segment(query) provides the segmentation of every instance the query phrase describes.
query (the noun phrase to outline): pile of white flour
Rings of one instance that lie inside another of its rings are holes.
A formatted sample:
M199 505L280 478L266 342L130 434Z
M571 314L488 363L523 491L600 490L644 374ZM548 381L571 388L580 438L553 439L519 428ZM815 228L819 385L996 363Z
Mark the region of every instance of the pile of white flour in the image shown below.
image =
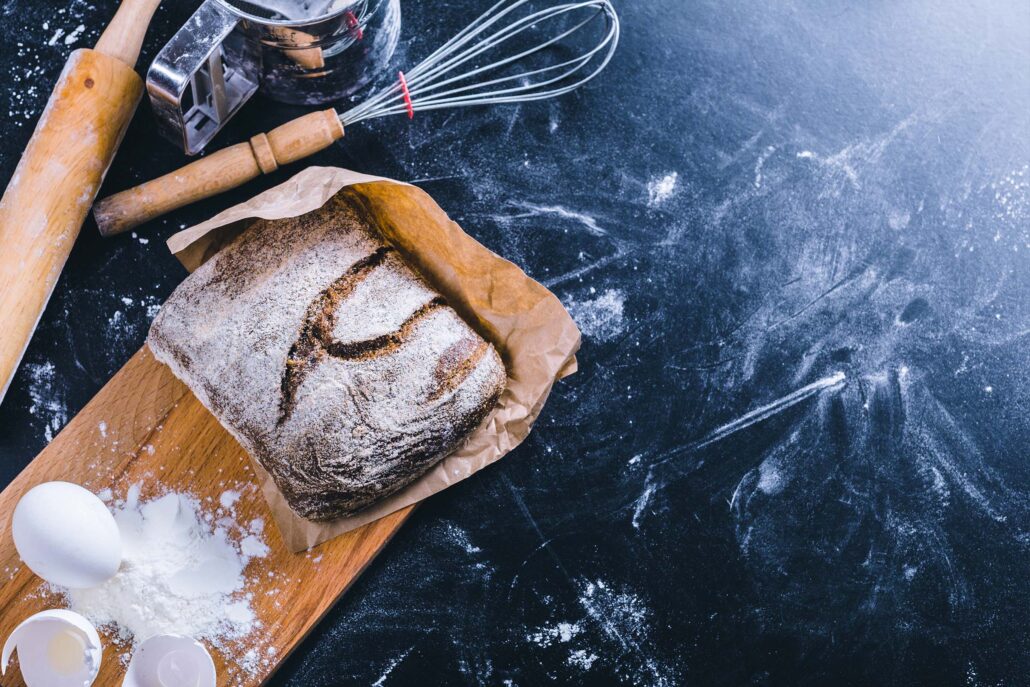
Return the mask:
M126 642L142 641L155 634L182 634L221 648L247 636L259 627L246 587L245 569L250 560L266 556L269 550L261 538L262 522L257 520L245 527L236 522L230 511L218 517L202 510L200 502L191 495L173 492L146 502L139 501L139 485L133 485L125 500L110 505L123 539L123 562L118 574L99 587L79 590L61 589L71 609L85 616L97 626L107 626Z

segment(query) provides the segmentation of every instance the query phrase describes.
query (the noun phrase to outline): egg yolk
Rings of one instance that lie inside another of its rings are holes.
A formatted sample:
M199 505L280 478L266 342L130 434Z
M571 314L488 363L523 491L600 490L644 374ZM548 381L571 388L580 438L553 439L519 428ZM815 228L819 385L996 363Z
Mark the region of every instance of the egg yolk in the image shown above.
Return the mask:
M66 675L76 674L84 669L84 656L86 648L86 642L79 632L72 630L63 630L53 635L47 647L47 656L50 666L58 673Z

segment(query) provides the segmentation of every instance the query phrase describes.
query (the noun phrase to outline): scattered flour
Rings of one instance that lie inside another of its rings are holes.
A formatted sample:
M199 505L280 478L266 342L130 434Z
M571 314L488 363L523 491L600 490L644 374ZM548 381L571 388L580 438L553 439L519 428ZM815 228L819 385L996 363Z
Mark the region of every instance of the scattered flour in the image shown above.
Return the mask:
M582 630L581 625L578 623L561 622L553 626L539 628L538 630L527 635L526 639L531 642L539 646L544 647L550 646L556 643L568 643L576 636L580 634Z
M583 616L574 622L561 622L541 627L525 636L526 641L538 647L568 650L565 661L568 666L588 672L597 661L617 666L620 675L627 678L631 684L644 684L656 687L668 687L676 683L670 676L670 669L653 653L651 640L650 611L641 598L625 590L617 589L603 580L579 579L577 583L579 604L584 612Z
M151 302L145 304L146 308L146 313L148 321L152 321L157 315L160 310L161 306L156 297L150 296Z
M385 684L389 676L398 665L410 654L414 647L411 647L403 652L398 656L388 662L385 669L377 680L372 683L372 687L383 687Z
M905 229L909 224L911 220L911 214L906 211L893 209L888 214L888 224L893 230L898 231Z
M29 395L31 403L29 413L34 416L42 419L44 423L44 437L47 442L51 442L55 435L68 421L68 409L65 402L63 389L57 384L56 371L53 363L49 361L41 364L28 363L24 366L29 375Z
M656 177L649 180L647 186L649 207L656 207L672 197L676 191L678 186L678 172L671 172L662 177Z
M596 654L583 649L578 649L570 652L567 661L570 666L577 667L585 671L590 669L599 656Z
M269 547L264 543L260 537L254 534L249 534L240 541L240 552L246 559L261 558L267 556L270 552Z
M613 339L622 333L624 321L623 313L625 300L625 296L623 292L613 289L608 289L594 299L579 301L569 300L568 305L568 310L584 335L603 341L607 341Z
M81 0L68 3L25 3L16 9L9 3L5 4L4 14L8 34L12 36L10 44L16 55L10 60L4 78L13 86L7 90L6 99L7 124L12 128L31 126L43 110L51 91L51 85L56 81L63 58L81 41L96 29L86 28L106 24L110 19L109 10Z
M519 215L514 215L510 219L551 215L562 219L574 221L581 225L592 234L599 236L603 236L607 234L606 230L601 227L595 218L582 212L557 205L540 205L524 202L515 204L526 212Z
M71 45L77 42L86 28L84 24L80 24L66 36L65 35L64 42L65 45Z
M481 548L473 544L470 539L467 532L450 522L447 527L447 532L451 540L452 540L468 554L476 554L481 552Z
M656 486L649 478L645 482L645 488L636 501L631 522L633 528L639 530L641 525L642 519L648 506L656 491Z
M579 600L590 618L599 623L605 634L626 645L631 638L638 641L644 639L648 631L647 621L648 609L638 597L626 592L617 592L602 580L584 582Z
M125 325L126 319L124 313L120 310L116 310L108 320L108 329L115 330L123 329L129 325Z
M998 219L1006 219L1021 223L1030 218L1030 165L1024 165L1019 169L1013 171L998 181L991 184L998 210L995 216Z
M773 495L783 490L785 484L785 480L776 463L767 458L759 466L759 478L757 486L762 492L769 495Z
M245 570L252 559L264 557L270 552L253 525L249 532L230 519L221 518L213 525L211 514L203 512L200 501L188 494L172 492L148 501L139 501L140 484L131 486L125 499L109 503L123 539L123 563L114 578L93 589L54 589L65 597L69 607L97 625L109 628L119 641L130 644L159 633L183 634L207 642L232 659L243 671L256 671L263 659L247 660L250 651L264 651L252 634L261 626L253 611Z
M757 189L761 188L763 180L763 169L766 162L769 158L776 150L775 146L768 146L762 154L760 154L756 161L754 169L754 175L753 186Z
M238 491L230 490L226 490L221 495L219 499L220 505L227 510L232 510L236 503L240 499L241 495Z
M668 674L667 668L651 653L649 610L640 597L626 591L618 591L602 580L582 580L580 588L579 602L590 620L599 627L603 635L617 647L621 654L618 660L620 666L632 670L634 684L647 684L657 687L668 687L676 683ZM581 665L589 660L588 668L594 662L589 657L589 652L585 652ZM571 654L569 658L571 664L575 659Z

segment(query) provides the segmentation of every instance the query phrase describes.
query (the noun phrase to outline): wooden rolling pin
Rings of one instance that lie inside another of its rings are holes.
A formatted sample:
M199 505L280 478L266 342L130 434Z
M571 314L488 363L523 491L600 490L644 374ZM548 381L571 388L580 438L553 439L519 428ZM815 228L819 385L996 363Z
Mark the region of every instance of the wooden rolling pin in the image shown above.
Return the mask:
M57 281L92 202L143 93L143 80L133 71L146 30L160 0L123 0L116 14L94 48L73 51L0 202L0 394L1 401Z
M306 157L326 148L343 136L344 128L336 111L331 108L299 117L268 132L256 135L248 141L220 150L161 177L98 201L94 208L94 215L101 234L111 236L133 229L150 220L181 207L235 188L261 175L273 172L280 166Z

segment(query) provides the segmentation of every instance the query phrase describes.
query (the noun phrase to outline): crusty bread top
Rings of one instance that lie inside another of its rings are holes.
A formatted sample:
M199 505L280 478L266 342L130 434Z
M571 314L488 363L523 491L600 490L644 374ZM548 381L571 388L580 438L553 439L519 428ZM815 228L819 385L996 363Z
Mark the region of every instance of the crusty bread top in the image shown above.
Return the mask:
M489 414L505 385L504 366L493 347L479 336L378 235L356 196L345 191L316 212L288 220L258 221L187 278L166 302L151 328L148 341L156 356L170 367L270 473L294 510L310 519L329 519L354 512L410 483L458 445Z

